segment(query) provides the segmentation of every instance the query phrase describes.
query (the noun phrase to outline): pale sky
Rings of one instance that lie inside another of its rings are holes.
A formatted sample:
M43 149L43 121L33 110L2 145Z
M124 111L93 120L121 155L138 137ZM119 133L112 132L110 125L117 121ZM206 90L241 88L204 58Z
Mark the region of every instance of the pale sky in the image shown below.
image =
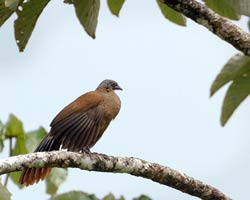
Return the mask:
M245 199L249 196L250 162L250 129L249 125L250 105L249 100L245 101L235 113L224 129L220 125L219 120L222 102L226 89L220 90L213 98L209 98L209 89L214 79L227 60L237 52L233 47L190 20L185 28L175 25L164 19L159 10L155 1L131 1L127 0L118 18L111 15L107 8L106 3L102 2L95 41L86 35L75 16L73 7L56 1L51 1L40 18L24 53L19 53L15 44L12 23L8 22L0 30L0 42L1 46L0 63L0 88L2 96L0 107L0 119L5 122L10 112L22 119L26 132L43 126L49 131L49 123L62 108L77 97L89 90L94 90L101 81L107 78L116 80L124 90L118 93L122 102L122 110L92 151L115 156L132 156L165 165L212 185L233 198L238 200ZM148 180L127 175L90 172L70 168L68 180L60 187L59 193L74 190L81 190L102 197L110 192L114 193L116 197L123 195L128 199L144 194L158 200L168 199L189 200L196 198ZM28 199L44 200L50 198L45 193L44 182L21 190L9 183L9 189L13 195L13 200ZM8 156L1 154L0 159ZM245 26L245 22L240 25Z

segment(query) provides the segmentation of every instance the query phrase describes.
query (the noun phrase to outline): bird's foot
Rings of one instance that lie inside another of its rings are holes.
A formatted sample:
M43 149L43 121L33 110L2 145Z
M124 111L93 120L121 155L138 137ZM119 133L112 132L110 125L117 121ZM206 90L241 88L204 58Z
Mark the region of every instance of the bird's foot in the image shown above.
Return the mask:
M90 154L91 152L89 148L84 148L79 152L82 153Z

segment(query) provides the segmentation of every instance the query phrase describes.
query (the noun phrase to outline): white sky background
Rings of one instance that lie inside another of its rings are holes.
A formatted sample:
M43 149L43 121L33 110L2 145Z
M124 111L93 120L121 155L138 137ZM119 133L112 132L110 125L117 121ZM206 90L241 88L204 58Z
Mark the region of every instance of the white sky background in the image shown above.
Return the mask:
M51 1L41 16L24 53L19 53L14 41L12 22L8 22L0 29L0 42L1 46L0 63L0 89L1 93L0 114L0 119L5 122L10 112L16 114L24 123L25 130L33 130L43 125L49 131L49 123L58 112L66 105L84 92L95 89L101 80L108 78L114 79L123 87L124 91L118 93L122 101L122 109L115 121L111 125L102 138L92 150L116 156L132 156L169 166L216 187L235 199L245 199L249 196L250 162L249 110L250 106L249 101L244 102L229 121L225 128L220 127L219 120L222 101L225 93L225 88L210 100L209 91L212 82L226 61L237 52L234 48L211 33L204 28L188 20L188 27L184 28L171 23L162 16L155 1L126 1L118 19L111 15L107 8L106 3L102 2L97 31L97 37L95 41L86 35L75 16L73 7L56 1ZM61 186L59 193L74 190L80 190L96 194L99 198L112 191L116 196L125 195L128 199L144 194L156 199L171 199L186 200L195 198L180 192L145 179L124 175L89 172L71 169L67 181ZM26 198L40 200L49 199L45 192L44 182L20 191L13 183L8 186L13 195L13 200ZM245 27L245 22L240 24Z

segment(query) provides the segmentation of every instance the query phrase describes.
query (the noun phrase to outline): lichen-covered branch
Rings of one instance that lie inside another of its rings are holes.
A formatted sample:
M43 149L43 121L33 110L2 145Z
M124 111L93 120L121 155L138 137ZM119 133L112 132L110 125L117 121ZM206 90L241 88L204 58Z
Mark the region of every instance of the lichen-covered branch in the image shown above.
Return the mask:
M61 167L65 168L68 167L79 168L84 170L106 172L121 173L125 173L146 178L164 185L166 185L186 193L200 198L206 200L227 200L231 199L217 189L202 182L170 168L155 163L151 163L140 159L131 157L115 157L102 154L92 153L88 154L84 153L78 153L63 151L53 151L51 152L40 152L24 155L14 156L0 161L0 174L23 170L27 168L38 167Z
M160 0L164 3L175 10L182 13L182 14L198 23L211 31L222 39L226 41L242 52L246 55L250 56L250 34L247 33L227 19L222 17L208 8L204 5L194 0Z

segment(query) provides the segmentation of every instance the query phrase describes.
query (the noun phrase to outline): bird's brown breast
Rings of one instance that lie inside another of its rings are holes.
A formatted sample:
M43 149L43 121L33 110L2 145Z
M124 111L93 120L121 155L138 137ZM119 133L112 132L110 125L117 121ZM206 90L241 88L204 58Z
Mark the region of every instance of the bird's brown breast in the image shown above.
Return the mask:
M111 121L112 120L116 117L120 110L121 106L121 102L118 96L112 91L100 91L100 92L102 95L103 100L101 104L103 108L104 114L103 119L101 122L100 127L100 131L98 135L97 141L99 140L103 133L106 129Z
M121 102L119 98L116 94L115 92L111 91L109 92L104 92L103 95L103 100L104 112L104 116L107 120L111 120L115 118L119 112L121 107Z

